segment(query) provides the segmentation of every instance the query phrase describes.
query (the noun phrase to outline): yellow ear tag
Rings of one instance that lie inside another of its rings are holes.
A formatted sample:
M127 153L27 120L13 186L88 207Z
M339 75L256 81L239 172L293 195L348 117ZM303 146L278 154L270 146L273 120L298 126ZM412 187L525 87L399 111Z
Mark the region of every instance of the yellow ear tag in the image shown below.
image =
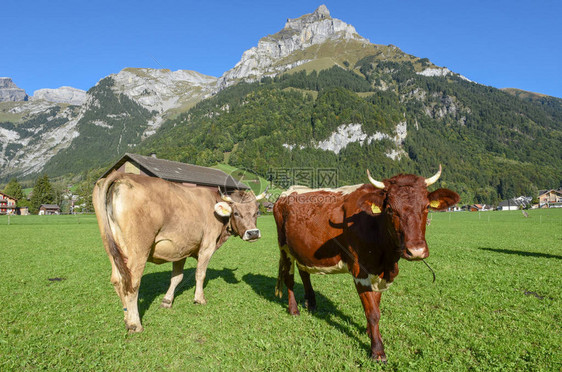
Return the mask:
M430 203L430 207L434 208L438 208L440 204L441 203L437 200L432 201Z
M371 208L373 213L375 214L379 214L381 213L381 209L376 205L375 204L371 204Z

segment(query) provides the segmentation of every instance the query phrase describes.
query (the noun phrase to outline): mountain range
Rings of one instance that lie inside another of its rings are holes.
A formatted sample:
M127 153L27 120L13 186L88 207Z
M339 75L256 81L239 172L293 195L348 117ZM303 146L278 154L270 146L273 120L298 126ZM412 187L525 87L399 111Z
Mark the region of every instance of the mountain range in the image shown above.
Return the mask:
M258 45L244 52L240 61L218 78L186 70L173 71L144 68L128 68L104 78L86 92L68 87L38 90L30 98L8 78L0 78L0 164L2 179L34 177L41 173L58 176L106 166L126 152L156 152L158 156L205 165L221 162L253 170L264 175L273 168L332 167L338 169L341 183L363 182L366 167L382 176L401 171L433 173L440 162L447 168L443 181L457 186L467 199L486 201L521 193L531 193L540 188L558 187L562 181L562 99L514 89L502 90L472 82L461 75L433 64L430 60L406 54L396 46L374 44L357 33L354 27L332 17L323 4L314 12L288 21L282 30L259 40Z

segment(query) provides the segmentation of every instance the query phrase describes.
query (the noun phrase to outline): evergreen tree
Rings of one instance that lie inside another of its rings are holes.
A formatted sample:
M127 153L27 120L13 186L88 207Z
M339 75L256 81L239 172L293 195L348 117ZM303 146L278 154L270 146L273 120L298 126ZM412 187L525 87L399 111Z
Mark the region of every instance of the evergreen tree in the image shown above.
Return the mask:
M38 213L39 209L42 204L46 204L53 203L54 199L54 195L52 186L49 180L49 176L45 174L37 179L32 192L30 212L34 214Z
M17 205L19 206L21 200L24 198L24 194L21 186L17 180L16 178L12 178L6 186L3 192L5 194L18 200Z

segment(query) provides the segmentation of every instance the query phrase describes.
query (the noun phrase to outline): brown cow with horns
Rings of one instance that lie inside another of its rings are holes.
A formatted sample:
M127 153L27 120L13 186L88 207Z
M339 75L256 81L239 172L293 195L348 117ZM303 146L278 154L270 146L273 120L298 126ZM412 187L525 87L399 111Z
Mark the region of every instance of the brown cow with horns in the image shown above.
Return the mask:
M371 357L379 361L386 361L379 325L381 292L387 289L398 274L397 262L401 256L408 260L421 260L429 256L425 235L428 209L441 210L447 209L459 201L459 195L447 189L439 189L429 193L427 187L437 181L441 174L441 165L437 174L427 179L411 174L400 174L381 182L372 178L367 170L370 184L347 186L336 189L312 189L296 186L284 192L274 206L274 216L276 220L280 250L279 274L275 294L281 297L283 282L288 290L288 312L293 315L299 314L293 290L294 284L294 263L296 262L305 290L305 306L310 310L314 310L316 305L315 296L310 279L310 273L328 274L349 272L354 277L355 285L363 306L367 320L367 331L371 341Z
M256 201L264 197L266 191L256 197L252 191L237 191L228 196L214 190L202 187L190 187L152 177L114 172L106 178L100 179L94 187L93 201L103 242L112 266L111 280L123 304L125 325L130 332L139 332L143 330L138 311L137 299L141 278L147 261L158 264L173 261L173 268L170 286L162 302L163 307L171 308L176 287L183 280L183 268L187 257L197 258L195 299L194 303L205 304L203 286L209 261L216 250L232 235L237 235L246 241L254 241L260 238L260 230L256 228L258 208Z

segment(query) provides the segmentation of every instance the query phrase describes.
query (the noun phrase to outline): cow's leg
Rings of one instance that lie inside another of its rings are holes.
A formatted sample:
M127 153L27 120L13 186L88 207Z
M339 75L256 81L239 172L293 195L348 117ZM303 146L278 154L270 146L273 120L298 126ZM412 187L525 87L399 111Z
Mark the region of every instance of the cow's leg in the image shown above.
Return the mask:
M196 286L194 299L194 303L203 305L206 304L206 300L204 296L203 286L206 275L206 271L210 260L215 250L215 246L214 245L205 249L201 249L199 253L198 258L195 277L196 277Z
M123 279L117 267L114 262L113 258L110 255L110 260L112 267L111 282L122 303L125 325L128 330L132 330L132 327L130 327L130 313L136 311L128 305L131 301L131 294L125 287ZM142 325L140 325L140 316L139 319L138 324L135 325L134 329L138 332L142 331ZM137 294L138 297L138 291ZM135 307L136 310L136 304Z
M310 277L310 273L299 269L299 273L301 277L303 283L305 294L305 306L307 310L311 312L316 310L316 304L315 293L312 287Z
M140 260L136 261L129 259L128 265L131 276L132 291L127 290L124 285L120 275L116 275L115 281L112 274L112 281L114 284L115 288L121 299L123 305L124 319L127 329L131 332L142 332L143 328L141 324L140 317L138 310L138 296L141 279L146 264L146 260Z
M288 292L288 312L292 315L300 315L294 293L294 259L288 255L283 247L280 251L279 274L278 281L282 280L287 288Z
M356 288L359 294L365 313L367 320L367 332L371 341L371 358L381 362L386 362L386 356L384 350L382 338L379 331L380 308L379 307L381 295L381 292L372 291L370 287L366 287L360 282L356 281Z
M170 286L167 292L162 301L161 306L165 308L171 308L174 299L174 295L176 288L181 282L183 279L183 271L186 260L186 258L175 262L173 262L172 278L171 279Z

